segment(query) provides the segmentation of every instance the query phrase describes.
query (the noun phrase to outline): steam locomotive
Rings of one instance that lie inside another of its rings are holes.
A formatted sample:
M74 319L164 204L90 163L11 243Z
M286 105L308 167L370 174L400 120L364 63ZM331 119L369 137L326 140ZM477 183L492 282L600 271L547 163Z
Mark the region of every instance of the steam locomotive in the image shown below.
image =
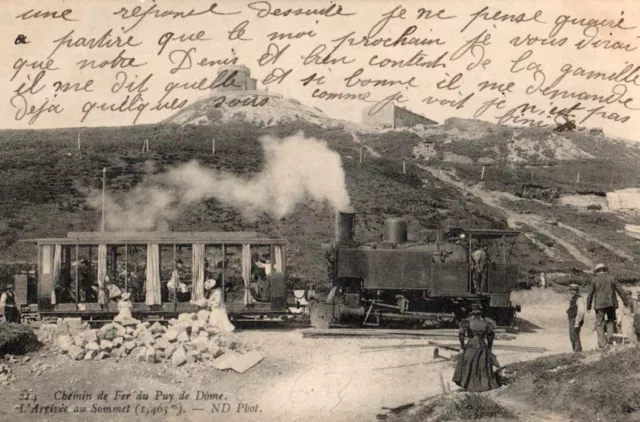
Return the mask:
M421 326L445 326L449 323L455 323L466 316L473 303L480 303L486 316L494 319L498 325L515 326L515 316L521 307L511 304L510 295L517 283L518 267L508 263L507 243L511 241L511 248L520 232L511 230L473 229L431 230L423 241L408 241L407 222L401 218L386 219L381 242L358 243L354 237L354 213L339 212L336 216L336 240L328 247L327 254L332 280L332 287L321 315L312 313L312 325L319 327L330 322L358 322L365 326L379 326L400 321L415 323ZM475 246L492 246L496 249L489 251L490 261L486 275L486 285L483 291L475 291L471 255Z

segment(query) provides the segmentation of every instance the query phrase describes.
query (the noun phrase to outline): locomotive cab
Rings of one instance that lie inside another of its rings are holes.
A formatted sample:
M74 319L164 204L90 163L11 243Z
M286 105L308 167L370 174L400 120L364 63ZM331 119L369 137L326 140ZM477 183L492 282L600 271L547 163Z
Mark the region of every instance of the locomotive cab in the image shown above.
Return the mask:
M384 231L379 242L359 243L354 238L354 213L340 213L336 219L336 241L329 255L332 266L331 274L333 287L329 300L333 305L333 319L360 319L362 325L378 326L384 323L403 321L425 325L443 325L464 318L472 303L479 302L483 305L486 315L497 320L500 325L514 325L516 308L510 303L510 294L517 282L517 267L508 263L507 240L512 240L511 248L519 232L510 230L474 229L454 229L445 233L441 230L434 231L425 239L410 241L406 219L392 218L385 221ZM488 267L484 275L486 279L482 289L475 289L475 267L472 257L474 245L482 245L488 252Z

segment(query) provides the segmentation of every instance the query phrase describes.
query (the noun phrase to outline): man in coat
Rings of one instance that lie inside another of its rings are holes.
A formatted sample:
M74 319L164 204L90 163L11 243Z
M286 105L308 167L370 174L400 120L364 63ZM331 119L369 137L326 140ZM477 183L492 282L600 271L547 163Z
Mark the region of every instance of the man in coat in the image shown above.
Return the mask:
M573 351L576 352L581 352L582 350L580 335L580 331L584 322L585 308L584 298L581 295L579 291L579 285L575 284L571 284L570 287L571 296L567 312L569 323L569 335Z
M488 274L488 267L489 263L488 250L487 246L479 246L479 244L471 255L471 258L473 270L473 276L475 291L477 293L484 293L486 290L486 286Z
M587 311L590 312L592 305L596 312L596 328L598 339L598 344L600 348L604 348L608 344L608 340L613 336L616 323L616 311L618 304L616 293L620 296L625 306L629 306L628 300L624 291L614 276L608 273L608 267L604 264L598 264L594 270L594 276L590 285L587 301ZM605 337L604 331L605 315L607 320L607 336Z

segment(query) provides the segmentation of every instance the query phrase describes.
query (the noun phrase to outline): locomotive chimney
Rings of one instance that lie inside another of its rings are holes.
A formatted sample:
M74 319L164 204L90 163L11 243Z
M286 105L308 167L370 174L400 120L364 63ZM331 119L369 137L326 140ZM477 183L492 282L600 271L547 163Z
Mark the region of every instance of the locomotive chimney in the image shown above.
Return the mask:
M354 241L354 221L355 213L351 212L345 212L337 211L335 217L335 243L349 243Z
M385 221L384 228L384 241L396 244L401 244L406 243L407 239L407 223L405 219L399 218L390 218Z

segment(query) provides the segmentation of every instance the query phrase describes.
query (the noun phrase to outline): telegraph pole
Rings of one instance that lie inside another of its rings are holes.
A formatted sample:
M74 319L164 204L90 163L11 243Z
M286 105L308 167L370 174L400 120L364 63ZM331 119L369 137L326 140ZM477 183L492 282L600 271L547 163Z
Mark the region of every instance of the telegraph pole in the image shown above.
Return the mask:
M106 179L106 168L107 167L103 168L102 187L102 212L101 231L104 232L105 230L105 199Z

